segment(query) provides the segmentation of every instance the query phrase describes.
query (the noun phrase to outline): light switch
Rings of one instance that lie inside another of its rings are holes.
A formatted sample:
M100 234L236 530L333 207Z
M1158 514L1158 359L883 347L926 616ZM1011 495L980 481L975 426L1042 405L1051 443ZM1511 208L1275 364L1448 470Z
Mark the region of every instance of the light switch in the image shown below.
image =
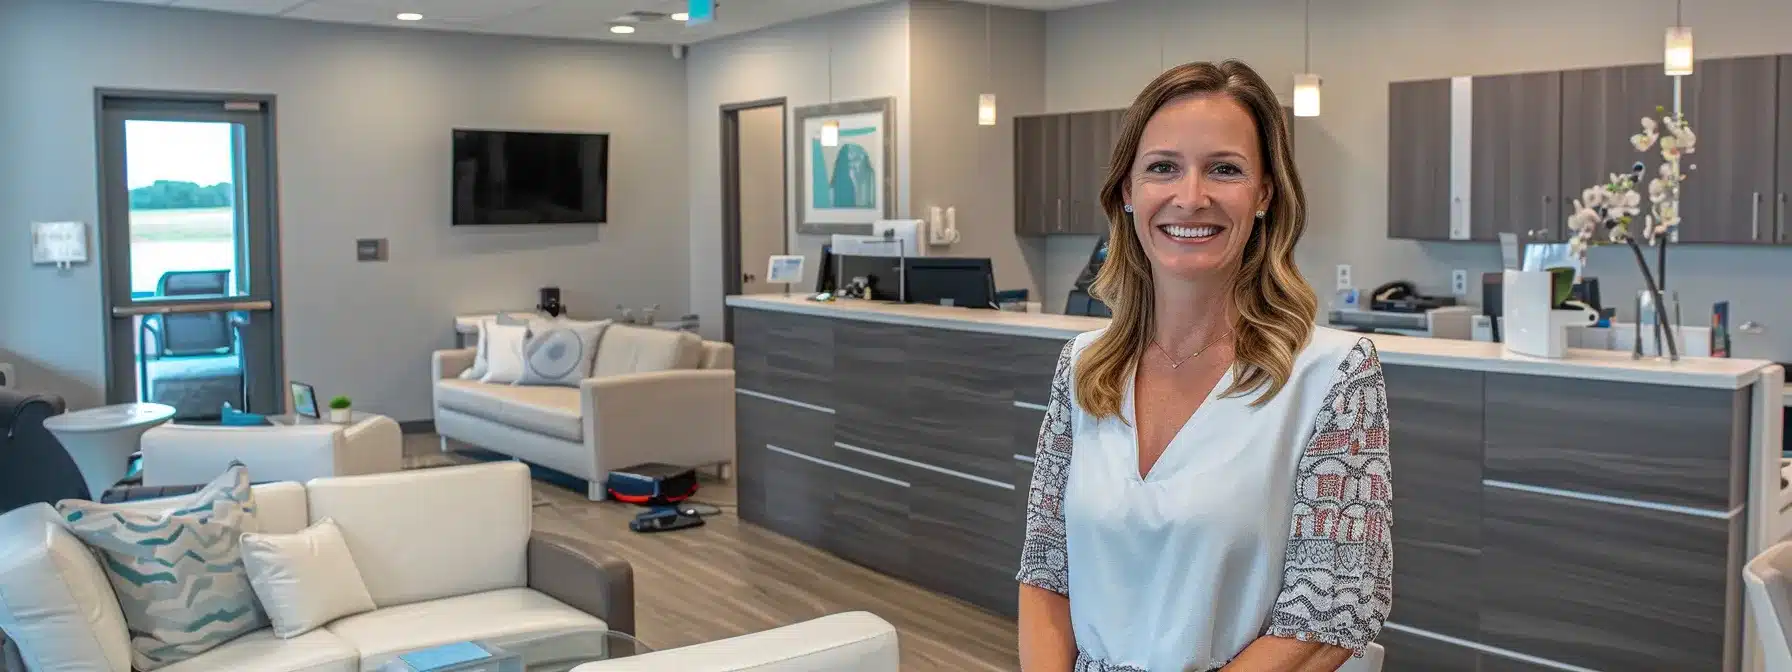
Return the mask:
M356 253L357 261L363 262L376 261L388 261L387 239L383 238L376 239L357 239L356 244Z

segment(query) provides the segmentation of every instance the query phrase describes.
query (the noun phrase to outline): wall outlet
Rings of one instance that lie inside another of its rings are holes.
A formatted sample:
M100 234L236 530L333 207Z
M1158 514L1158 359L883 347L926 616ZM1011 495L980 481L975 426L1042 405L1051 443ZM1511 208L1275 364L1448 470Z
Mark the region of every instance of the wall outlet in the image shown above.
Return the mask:
M1467 271L1463 269L1457 269L1452 271L1451 278L1451 290L1453 295L1459 297L1465 297L1469 294L1468 275Z
M1336 289L1340 291L1353 288L1351 266L1347 264L1338 264L1336 272Z

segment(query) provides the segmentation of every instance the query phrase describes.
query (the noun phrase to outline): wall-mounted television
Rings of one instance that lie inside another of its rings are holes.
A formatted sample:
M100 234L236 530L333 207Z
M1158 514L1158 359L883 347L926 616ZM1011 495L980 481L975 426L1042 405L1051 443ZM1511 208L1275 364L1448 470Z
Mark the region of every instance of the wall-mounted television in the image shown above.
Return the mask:
M599 223L607 222L607 189L608 135L457 129L453 131L452 225L485 225Z

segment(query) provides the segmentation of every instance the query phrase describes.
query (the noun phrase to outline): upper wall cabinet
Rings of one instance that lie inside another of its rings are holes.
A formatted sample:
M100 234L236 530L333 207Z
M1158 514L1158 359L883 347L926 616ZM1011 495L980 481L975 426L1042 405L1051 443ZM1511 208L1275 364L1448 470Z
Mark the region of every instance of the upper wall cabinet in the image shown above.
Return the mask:
M1123 111L1113 110L1016 117L1015 129L1016 233L1023 236L1104 234L1108 229L1108 219L1100 204L1100 189L1106 177Z
M1661 160L1658 151L1639 153L1631 144L1629 138L1641 130L1640 121L1644 115L1659 116L1654 111L1657 105L1672 105L1673 80L1664 75L1661 64L1640 65L1567 71L1562 73L1560 193L1565 204L1563 221L1555 222L1561 241L1566 239L1565 215L1584 189L1607 182L1611 174L1628 170L1636 161L1643 161L1649 178L1655 176Z
M1498 240L1498 233L1516 233L1521 241L1552 242L1562 240L1559 175L1561 146L1561 73L1545 72L1472 78L1470 239L1486 241Z
M1451 190L1451 80L1438 80L1391 83L1389 90L1388 232L1390 237L1426 240L1448 240L1453 216Z
M1660 167L1659 151L1639 152L1629 144L1644 115L1659 117L1657 105L1671 112L1674 84L1658 63L1604 68L1393 83L1389 91L1389 237L1426 240L1496 240L1499 232L1517 233L1522 241L1561 242L1570 238L1564 222L1580 192L1642 161L1646 171L1642 192ZM1792 56L1699 60L1694 74L1682 80L1682 106L1700 141L1686 162L1679 241L1695 243L1759 244L1792 243L1786 221L1792 214L1792 100Z
M1682 162L1697 169L1682 169L1689 176L1682 188L1682 220L1678 238L1683 242L1735 243L1775 243L1773 198L1776 190L1776 127L1778 123L1778 56L1697 61L1693 75L1683 84L1684 110L1698 138L1696 150Z

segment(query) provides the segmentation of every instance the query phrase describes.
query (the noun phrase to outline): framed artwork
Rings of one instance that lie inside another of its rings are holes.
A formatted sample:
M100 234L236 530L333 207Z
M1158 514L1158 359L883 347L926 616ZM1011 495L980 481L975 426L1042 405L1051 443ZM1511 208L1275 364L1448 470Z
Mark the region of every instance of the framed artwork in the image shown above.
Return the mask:
M894 98L881 98L796 108L797 206L797 232L805 234L870 234L872 222L893 217L895 194ZM839 142L833 147L822 146L822 125L829 121L839 122Z

